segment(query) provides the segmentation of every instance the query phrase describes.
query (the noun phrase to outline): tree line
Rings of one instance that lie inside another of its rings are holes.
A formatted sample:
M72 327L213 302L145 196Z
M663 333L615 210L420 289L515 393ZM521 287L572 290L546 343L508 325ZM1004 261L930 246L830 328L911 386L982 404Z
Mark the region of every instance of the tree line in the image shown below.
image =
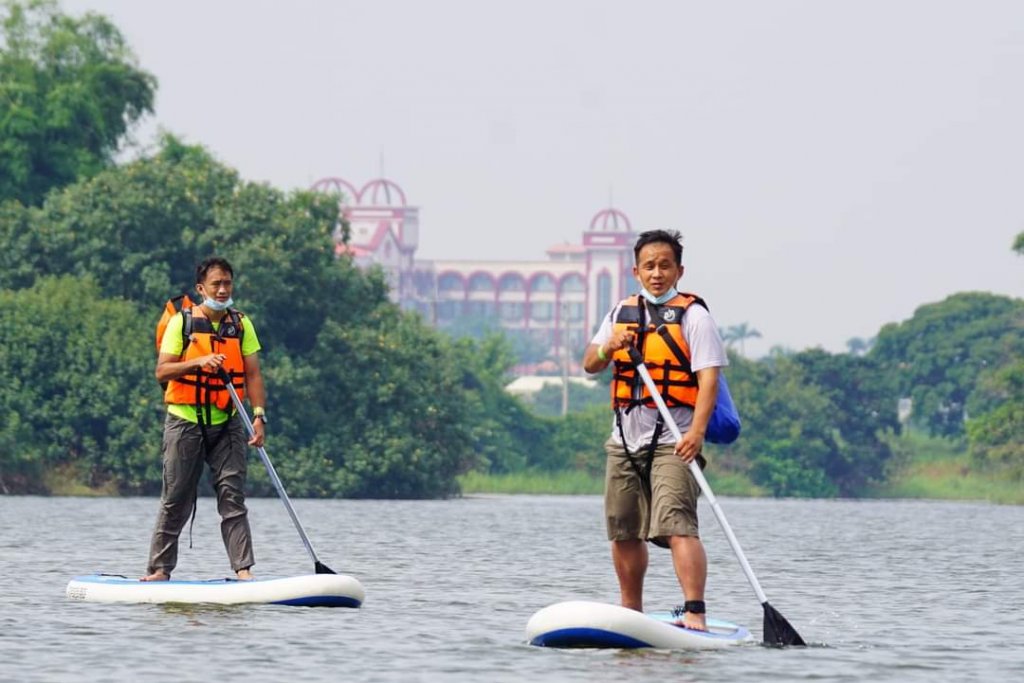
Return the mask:
M582 470L599 477L604 468L601 444L612 428L605 385L594 391L571 387L572 412L563 419L544 407L556 403L543 392L529 405L502 390L517 356L515 343L492 331L475 338L453 338L389 302L384 278L334 255L335 238L345 239L347 227L338 218L338 198L246 181L203 148L166 135L155 152L124 164L114 162L132 122L152 109L157 80L139 67L116 27L97 15L67 18L52 1L0 5L0 252L0 493L47 492L53 475L128 495L159 492L162 398L153 376L155 321L166 298L192 288L195 262L216 253L236 267L237 305L254 319L262 343L270 422L268 449L293 496L440 497L457 494L460 473ZM1024 301L982 293L964 293L920 308L909 321L884 326L872 340L844 354L778 351L757 362L732 353L727 375L745 424L742 437L732 446L711 449L713 472L737 473L768 494L791 496L858 495L886 477L902 458L900 434L911 429L963 442L977 466L1020 479L1024 470ZM253 467L250 483L256 494L273 492L264 472ZM911 399L910 421L900 424L895 407L899 398ZM757 335L744 327L730 331L737 341ZM1024 254L1024 232L1012 246Z

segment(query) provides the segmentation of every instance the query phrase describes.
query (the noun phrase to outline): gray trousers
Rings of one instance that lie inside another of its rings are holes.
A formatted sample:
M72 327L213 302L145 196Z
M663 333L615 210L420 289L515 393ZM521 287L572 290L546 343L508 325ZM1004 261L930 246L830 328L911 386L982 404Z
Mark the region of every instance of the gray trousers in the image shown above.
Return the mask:
M160 507L151 543L148 571L162 570L169 576L177 565L179 535L192 514L204 461L208 464L221 518L221 534L233 571L250 567L255 564L244 492L247 468L247 442L241 420L237 415L223 424L206 428L207 439L204 445L201 426L168 414L165 421L163 439L163 480Z

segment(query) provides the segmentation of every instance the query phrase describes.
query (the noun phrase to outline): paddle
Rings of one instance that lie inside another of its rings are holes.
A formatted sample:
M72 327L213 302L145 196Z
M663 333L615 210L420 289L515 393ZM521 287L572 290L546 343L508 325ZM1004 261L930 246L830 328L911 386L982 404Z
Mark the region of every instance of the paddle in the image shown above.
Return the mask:
M295 526L308 553L313 561L316 574L337 574L319 560L292 506L281 481L264 448L261 446L256 449L267 471L270 478ZM250 438L255 435L254 427L237 393L232 385L228 374L221 368L218 373L229 393L235 406L245 425Z
M706 479L695 460L690 460L689 468L711 506L747 578L764 610L763 631L763 644L777 646L795 645L804 647L805 643L797 632L777 610L770 605ZM643 361L643 357L637 349L631 346L628 351L631 359L657 406L663 418L677 441L682 437L679 430Z

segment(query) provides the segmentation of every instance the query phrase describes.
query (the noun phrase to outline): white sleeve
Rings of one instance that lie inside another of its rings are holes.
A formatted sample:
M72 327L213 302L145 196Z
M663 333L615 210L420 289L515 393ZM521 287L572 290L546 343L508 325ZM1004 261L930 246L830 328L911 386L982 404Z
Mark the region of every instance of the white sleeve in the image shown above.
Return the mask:
M616 305L605 317L590 343L598 345L603 345L611 338L613 329L613 319L620 306Z
M728 359L725 348L715 322L707 310L699 304L694 304L689 307L683 317L683 333L689 347L691 356L691 368L694 373L700 370L712 367L724 367L728 365Z

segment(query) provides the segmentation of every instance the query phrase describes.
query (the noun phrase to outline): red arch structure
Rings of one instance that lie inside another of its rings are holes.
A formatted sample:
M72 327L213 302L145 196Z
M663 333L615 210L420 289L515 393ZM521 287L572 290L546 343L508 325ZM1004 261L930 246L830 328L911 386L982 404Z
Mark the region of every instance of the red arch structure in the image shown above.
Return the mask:
M631 222L627 216L620 210L613 208L607 208L597 213L590 222L590 231L607 232L632 232Z
M407 207L406 195L400 186L395 182L385 178L377 178L366 183L362 188L357 190L354 185L339 177L329 177L318 180L313 184L311 189L315 191L340 193L353 205L357 206L394 207Z
M311 190L327 193L338 193L353 202L358 203L359 199L360 193L352 184L342 178L334 177L329 177L318 180L312 187Z
M359 203L363 206L396 206L403 207L407 206L405 193L397 183L384 178L378 178L365 183L359 194Z

